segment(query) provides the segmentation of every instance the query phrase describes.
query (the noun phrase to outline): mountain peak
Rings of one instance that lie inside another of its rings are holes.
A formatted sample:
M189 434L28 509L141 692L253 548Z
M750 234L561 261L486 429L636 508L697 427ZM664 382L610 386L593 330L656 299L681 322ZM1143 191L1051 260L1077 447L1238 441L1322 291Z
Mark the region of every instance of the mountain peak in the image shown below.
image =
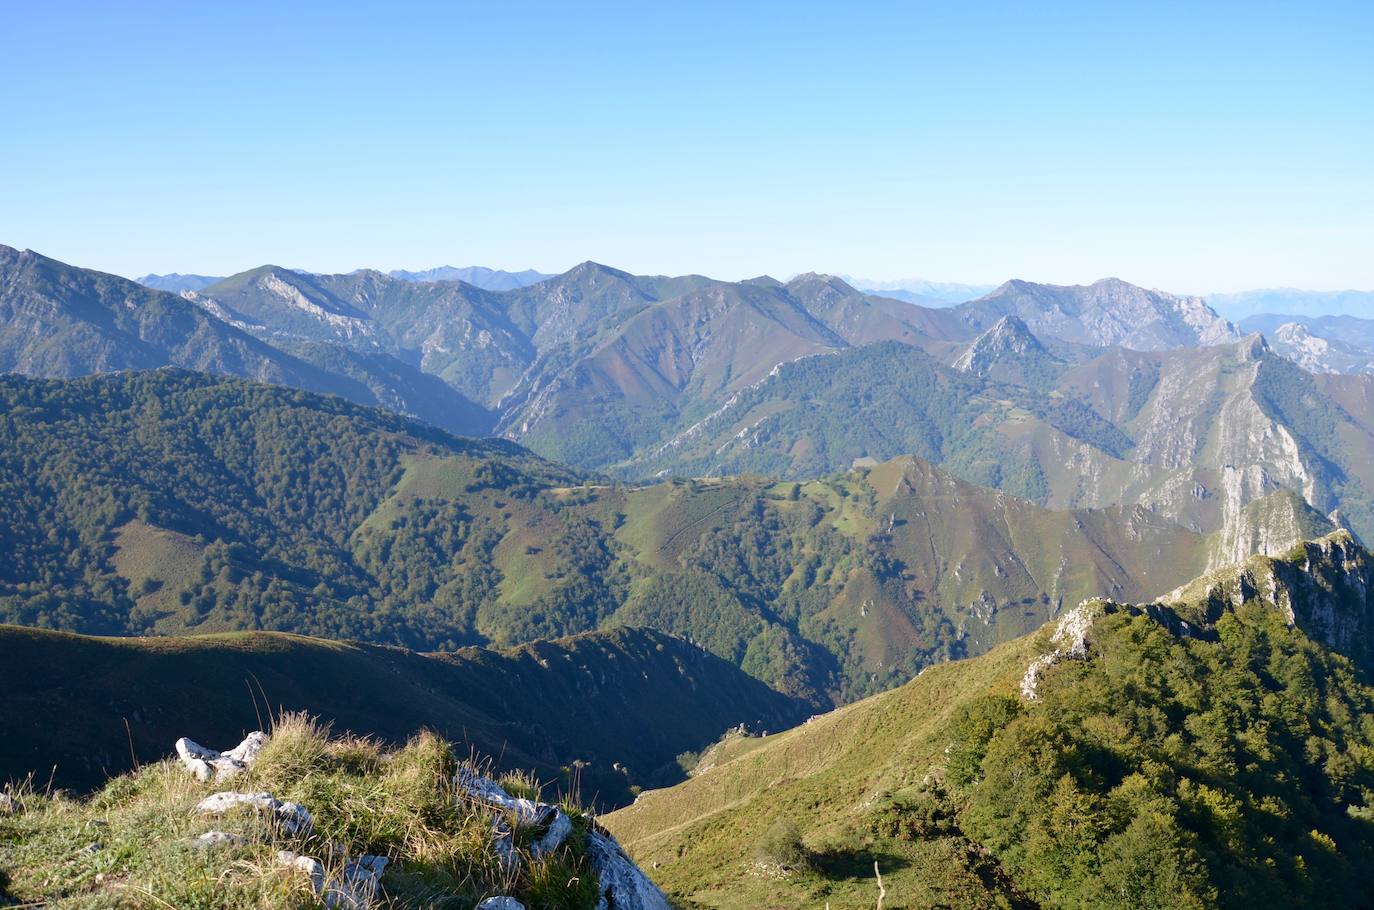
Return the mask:
M1006 356L1019 357L1050 357L1049 353L1023 320L1014 314L1001 316L993 325L978 336L954 362L954 367L961 371L983 375L1000 359Z
M1000 316L1011 314L1021 317L1035 333L1077 343L1098 346L1121 346L1144 351L1230 343L1240 340L1240 330L1213 311L1202 298L1180 296L1137 286L1118 278L1107 277L1088 285L1052 285L1012 279L984 297L960 306L965 321L979 328L987 326Z

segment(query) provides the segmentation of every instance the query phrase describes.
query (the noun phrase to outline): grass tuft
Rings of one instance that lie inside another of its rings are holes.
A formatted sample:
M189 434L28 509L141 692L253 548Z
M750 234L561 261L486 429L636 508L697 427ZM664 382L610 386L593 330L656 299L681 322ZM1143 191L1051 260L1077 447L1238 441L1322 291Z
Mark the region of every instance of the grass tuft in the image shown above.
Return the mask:
M31 780L8 788L20 811L0 818L0 903L40 904L53 910L167 910L248 910L295 910L321 907L305 874L282 870L276 851L287 849L322 860L330 877L340 874L342 861L334 847L351 856L374 853L390 859L377 907L467 910L487 895L513 895L532 910L585 910L596 905L596 884L583 854L589 818L573 805L575 833L554 855L535 860L526 854L515 868L503 865L493 845L490 811L464 798L454 781L461 764L449 743L430 733L421 733L399 749L388 750L372 739L331 736L328 728L305 714L286 714L276 720L271 739L248 774L230 784L199 783L175 761L163 761L115 779L84 801L36 789ZM308 837L286 838L259 814L247 808L213 820L194 812L195 804L212 792L226 788L267 791L305 806L315 817L315 831ZM212 829L244 837L242 845L208 848L194 844L195 837ZM528 775L506 776L501 781L521 796L538 795L540 784Z

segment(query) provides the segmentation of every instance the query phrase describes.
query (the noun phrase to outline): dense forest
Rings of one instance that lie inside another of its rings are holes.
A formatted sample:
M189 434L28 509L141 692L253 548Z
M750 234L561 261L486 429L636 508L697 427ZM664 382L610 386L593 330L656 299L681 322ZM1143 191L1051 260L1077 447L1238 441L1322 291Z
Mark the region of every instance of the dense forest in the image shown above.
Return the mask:
M1065 662L1047 676L1038 701L1028 708L1012 697L990 696L970 704L955 726L948 780L967 802L959 816L963 829L993 852L1028 894L1053 907L1124 906L1138 908L1363 906L1374 883L1374 689L1349 660L1318 645L1273 610L1251 603L1218 621L1215 642L1175 634L1146 614L1104 616L1092 627L1092 660Z

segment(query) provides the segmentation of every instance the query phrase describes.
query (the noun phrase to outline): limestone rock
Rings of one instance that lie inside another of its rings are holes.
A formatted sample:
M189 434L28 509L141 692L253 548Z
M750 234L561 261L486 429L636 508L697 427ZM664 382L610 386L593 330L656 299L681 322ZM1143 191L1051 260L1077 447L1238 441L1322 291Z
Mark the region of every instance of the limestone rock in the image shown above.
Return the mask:
M597 910L671 910L671 906L663 894L625 853L612 836L599 830L589 832L587 848L590 861L599 883L599 898Z
M260 731L251 732L237 747L221 752L205 747L186 737L179 738L175 745L178 756L184 765L201 781L220 781L227 780L247 770L268 740L268 735Z
M518 862L511 823L524 827L545 828L545 833L530 846L531 855L540 857L558 848L572 832L572 820L555 806L514 797L489 778L465 769L458 774L457 782L470 798L498 810L492 824L496 848L507 865ZM672 910L663 894L625 853L612 836L595 828L589 833L587 847L588 857L599 882L598 910ZM512 897L490 898L479 905L479 910L524 910Z
M277 857L278 861L285 869L302 873L306 875L310 881L312 889L318 896L323 892L325 885L325 876L323 864L319 860L289 851L283 850L278 852Z
M215 830L206 832L200 835L193 841L193 845L201 847L240 846L247 843L246 838L233 834Z
M19 804L13 797L6 793L0 793L0 816L14 815L18 813L20 808Z
M309 879L313 891L332 910L367 910L376 898L382 875L389 861L386 857L367 855L344 861L340 874L330 875L322 862L315 858L284 850L277 853L278 863L287 871L303 874Z
M506 865L517 863L518 856L514 843L514 825L521 828L543 829L544 833L530 845L530 853L536 858L543 857L560 847L573 830L571 819L557 807L527 799L513 797L491 779L466 770L459 772L457 782L471 798L498 810L492 824L496 848Z
M200 802L195 809L205 815L219 816L238 806L251 806L266 814L270 814L283 833L289 836L309 834L313 826L313 819L309 811L299 804L288 801L280 801L267 792L250 793L231 791L222 791L211 795Z
M1051 641L1057 646L1050 652L1034 659L1028 666L1020 686L1021 695L1029 702L1038 698L1038 683L1044 672L1059 661L1068 659L1081 660L1088 656L1086 637L1096 619L1106 611L1107 603L1099 600L1088 600L1063 615L1057 625Z

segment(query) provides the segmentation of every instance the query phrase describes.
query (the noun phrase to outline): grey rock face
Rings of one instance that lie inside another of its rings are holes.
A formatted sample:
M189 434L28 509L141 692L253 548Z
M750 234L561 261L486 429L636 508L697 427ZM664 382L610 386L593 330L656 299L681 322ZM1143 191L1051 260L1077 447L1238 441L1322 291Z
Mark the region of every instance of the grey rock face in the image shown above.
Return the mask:
M1023 676L1020 688L1022 696L1029 702L1038 698L1038 684L1044 672L1061 660L1082 660L1088 656L1087 637L1094 620L1104 612L1104 604L1100 601L1087 601L1062 616L1057 625L1052 640L1056 646L1054 650L1037 658L1031 662Z
M524 905L514 898L507 896L494 896L486 899L478 904L476 910L525 910Z
M471 798L498 810L492 822L495 847L507 866L520 862L514 843L515 828L544 829L545 833L530 845L530 852L537 859L560 847L572 830L572 822L558 807L526 799L513 797L497 784L486 777L464 770L459 773L458 782Z
M1013 280L985 296L957 307L962 316L978 327L989 326L1001 315L1021 316L1036 335L1056 337L1073 342L1103 346L1115 345L1140 350L1163 350L1178 347L1232 343L1241 339L1239 329L1213 311L1202 298L1181 296L1138 287L1111 277L1086 286L1060 286Z
M588 837L588 852L592 866L598 877L600 895L597 910L671 910L671 906L664 895L627 855L613 837L599 830L593 830Z
M381 856L362 856L345 862L340 873L332 874L318 859L284 850L277 853L278 863L287 871L303 874L308 878L314 893L322 899L326 907L339 910L366 910L376 898L382 875L389 861Z

